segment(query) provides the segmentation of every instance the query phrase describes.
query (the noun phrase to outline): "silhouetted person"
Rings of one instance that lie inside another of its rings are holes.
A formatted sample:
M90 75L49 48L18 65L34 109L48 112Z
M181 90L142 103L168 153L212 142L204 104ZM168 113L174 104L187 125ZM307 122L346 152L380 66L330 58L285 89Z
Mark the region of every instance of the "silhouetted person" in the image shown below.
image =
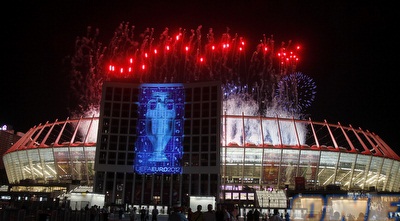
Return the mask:
M270 221L283 221L283 220L279 213L278 209L274 209L274 213L272 217L271 216Z
M140 215L141 221L145 221L146 217L146 210L143 206L140 211Z
M203 213L203 220L206 221L216 221L216 216L214 211L213 210L212 204L208 204L207 209L207 211Z
M288 212L286 212L285 216L285 220L288 221L290 221L290 216Z
M155 207L157 206L155 206L152 211L152 221L157 221L157 219L159 212L157 208Z
M181 211L181 210L180 206L176 205L175 205L173 209L173 211L169 217L169 221L188 221L188 220L185 216Z
M224 221L224 211L222 209L222 205L220 204L218 204L217 209L215 213L216 219L216 221Z
M118 211L119 213L119 219L121 220L123 217L124 211L122 207L118 209L120 210Z
M247 213L247 221L253 221L253 211L251 208Z
M198 205L197 208L197 210L192 214L191 219L190 221L203 221L203 214L201 210L202 210L202 206L200 205Z
M255 208L255 211L253 213L253 221L259 221L260 213L257 208L256 210Z

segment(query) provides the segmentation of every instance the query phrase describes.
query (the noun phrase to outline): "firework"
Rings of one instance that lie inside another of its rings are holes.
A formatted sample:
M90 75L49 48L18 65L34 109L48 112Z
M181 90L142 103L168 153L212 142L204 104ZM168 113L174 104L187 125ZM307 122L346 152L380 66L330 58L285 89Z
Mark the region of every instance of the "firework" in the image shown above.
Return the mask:
M70 95L74 98L70 100L79 101L79 102L71 106L71 116L98 116L100 100L101 100L101 93L102 83L104 79L103 60L105 50L100 42L98 42L99 29L95 29L94 34L92 28L89 26L87 29L87 35L82 37L77 37L75 44L75 53L71 60L71 78L70 85L72 93Z
M276 96L276 100L283 109L290 113L300 113L311 105L315 98L316 88L315 82L308 76L300 72L295 72L285 76L279 81L277 85Z
M131 82L142 83L167 83L205 81L216 80L221 81L225 102L233 95L241 94L246 100L253 99L258 105L258 114L265 115L273 108L282 105L279 109L286 109L299 111L304 109L315 97L314 86L310 84L311 79L306 79L305 75L296 74L299 58L300 46L294 46L293 41L283 42L276 48L273 36L268 37L264 34L251 55L247 57L248 45L244 37L234 34L233 35L228 27L218 38L211 27L204 36L202 33L204 28L200 25L195 29L178 28L175 32L166 27L158 36L153 28L146 28L141 34L135 34L136 27L127 22L123 22L118 25L110 42L105 46L98 41L98 29L93 32L92 28L88 28L87 36L77 38L75 55L72 60L72 87L81 103L77 112L98 111L101 95L101 88L103 80L116 79L124 79ZM285 86L296 79L296 86ZM287 90L291 90L290 94L285 91ZM250 57L249 62L245 58Z

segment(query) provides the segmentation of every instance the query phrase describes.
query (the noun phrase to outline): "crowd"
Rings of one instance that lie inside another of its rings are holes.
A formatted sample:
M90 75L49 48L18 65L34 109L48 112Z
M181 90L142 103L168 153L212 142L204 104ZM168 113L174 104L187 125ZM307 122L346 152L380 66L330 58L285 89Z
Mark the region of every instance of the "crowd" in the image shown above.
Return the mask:
M226 205L220 204L214 209L212 204L208 204L206 210L203 209L202 205L198 205L193 212L191 208L181 207L179 204L169 207L167 212L163 207L160 212L156 205L151 209L147 206L125 208L121 206L105 206L101 207L96 205L89 206L88 203L84 208L72 210L69 206L63 204L58 206L51 204L47 205L43 204L38 205L34 204L13 204L0 209L0 220L18 220L32 218L36 217L38 221L45 220L57 220L70 221L74 220L89 221L110 221L119 220L142 221L159 221L159 215L163 214L161 221L168 219L168 221L239 221L239 216L241 221L274 221L289 220L289 217L284 216L276 210L273 214L267 214L263 213L257 208L247 210L247 213L241 214L238 207L227 207Z
M183 209L178 205L174 206L172 211L169 215L168 221L238 221L240 216L239 209L236 207L230 210L224 205L218 204L217 209L213 210L212 204L208 204L206 211L202 212L202 206L198 205L194 213L191 208L187 208L187 216L185 216ZM257 208L249 210L243 217L245 221L284 221L282 220L289 221L289 216L287 213L284 217L276 208L273 214L262 214Z

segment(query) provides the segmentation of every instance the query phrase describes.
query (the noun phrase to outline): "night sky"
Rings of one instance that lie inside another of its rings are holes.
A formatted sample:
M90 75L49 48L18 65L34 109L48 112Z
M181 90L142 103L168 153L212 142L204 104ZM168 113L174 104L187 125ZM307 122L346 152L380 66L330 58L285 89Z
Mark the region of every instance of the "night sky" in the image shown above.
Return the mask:
M26 132L29 128L48 121L63 120L69 117L68 110L71 101L69 97L69 74L65 68L66 57L73 55L75 37L85 35L87 26L99 28L101 41L106 43L110 40L115 28L124 21L136 26L138 33L148 27L154 28L159 35L166 26L172 31L182 27L188 29L196 29L198 25L203 25L203 31L213 28L217 36L229 27L232 33L237 33L247 39L251 45L248 50L252 53L263 34L273 35L276 42L291 40L302 44L301 59L298 70L314 79L317 86L316 99L306 113L315 121L327 121L335 124L339 122L345 126L349 125L376 133L400 155L400 143L397 139L400 123L397 109L399 98L397 77L398 71L397 33L399 12L394 12L395 7L386 3L367 1L356 2L347 1L243 1L238 3L227 1L143 1L139 4L135 1L72 1L29 1L28 3L10 2L10 6L3 8L2 22L1 67L0 84L2 91L0 98L0 124L11 124L16 131Z

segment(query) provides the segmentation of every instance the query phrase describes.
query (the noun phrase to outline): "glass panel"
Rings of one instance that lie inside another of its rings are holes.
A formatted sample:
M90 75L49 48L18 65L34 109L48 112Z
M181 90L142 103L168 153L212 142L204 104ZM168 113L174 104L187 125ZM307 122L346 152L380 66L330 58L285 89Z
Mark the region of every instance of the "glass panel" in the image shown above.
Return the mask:
M378 182L376 188L379 190L386 190L387 187L388 189L388 182L389 176L391 172L393 161L394 160L388 159L384 159L384 161L382 169L380 175L380 179L379 177Z
M395 171L391 174L394 174L395 177L393 187L390 189L393 191L398 191L400 188L400 166L397 166L398 170L397 168L397 171ZM400 164L400 162L395 162L398 164Z
M57 180L57 174L55 168L53 150L52 148L47 148L49 149L39 149L40 157L42 160L43 161L41 165L45 180L48 181L53 181Z
M320 152L316 151L306 150L301 150L301 153L299 165L299 170L297 174L297 176L304 177L306 181L306 185L310 188L317 185L316 181L317 173L317 167L319 162L319 158Z
M338 167L336 177L336 184L340 184L342 187L346 187L348 190L350 187L351 183L350 183L352 175L352 168L355 162L356 155L355 154L345 153L341 153L340 156L339 166Z
M27 163L26 153L22 153L22 151L18 151L20 152L13 153L12 156L12 162L14 166L15 164L16 181L16 182L27 178L32 178L32 176L30 170L29 171L25 171L23 168L27 165L28 161ZM19 155L23 155L24 157L20 159ZM29 174L26 174L27 173Z
M70 159L72 163L72 179L77 180L82 180L82 176L86 176L85 166L84 164L85 160L84 158L83 147L73 147L75 148L70 148Z
M281 169L280 183L282 183L286 185L294 185L294 177L297 176L296 173L298 163L299 151L299 150L284 149L283 152L282 156Z
M371 156L363 155L359 154L357 157L357 159L355 167L353 173L352 188L364 188L365 178L367 174L367 171L369 167L369 161L370 163Z
M43 183L44 181L44 174L39 155L39 153L38 149L34 149L32 150L28 150L27 153L29 162L30 160L29 164L32 170L33 178L35 180L39 183Z
M396 161L394 161L392 166L390 174L388 174L388 186L387 184L388 191L394 191L399 189L399 170L400 162Z
M365 185L366 188L373 187L375 187L376 189L377 182L379 178L379 172L381 168L381 166L383 162L383 158L373 157L371 163L370 167L369 172L367 175L367 177Z
M336 171L337 162L338 162L339 153L335 152L321 151L320 163L318 175L318 182L322 185L324 186L330 184L334 184Z
M260 119L254 119L246 118L244 122L245 126L245 133L246 131L245 137L246 141L245 142L246 146L254 146L262 144L262 142L261 137L262 139L261 132Z
M60 182L66 182L71 179L70 165L69 162L70 160L68 150L67 148L54 148L55 164L55 166L57 173L59 177Z
M15 160L19 160L23 169L23 179L34 179L34 172L33 172L30 164L31 164L30 160L28 160L27 153L27 151L19 151L18 154L17 159Z
M262 182L265 184L270 184L268 185L274 184L278 184L278 175L279 167L281 160L281 154L282 150L280 149L264 149L264 153L263 172Z

